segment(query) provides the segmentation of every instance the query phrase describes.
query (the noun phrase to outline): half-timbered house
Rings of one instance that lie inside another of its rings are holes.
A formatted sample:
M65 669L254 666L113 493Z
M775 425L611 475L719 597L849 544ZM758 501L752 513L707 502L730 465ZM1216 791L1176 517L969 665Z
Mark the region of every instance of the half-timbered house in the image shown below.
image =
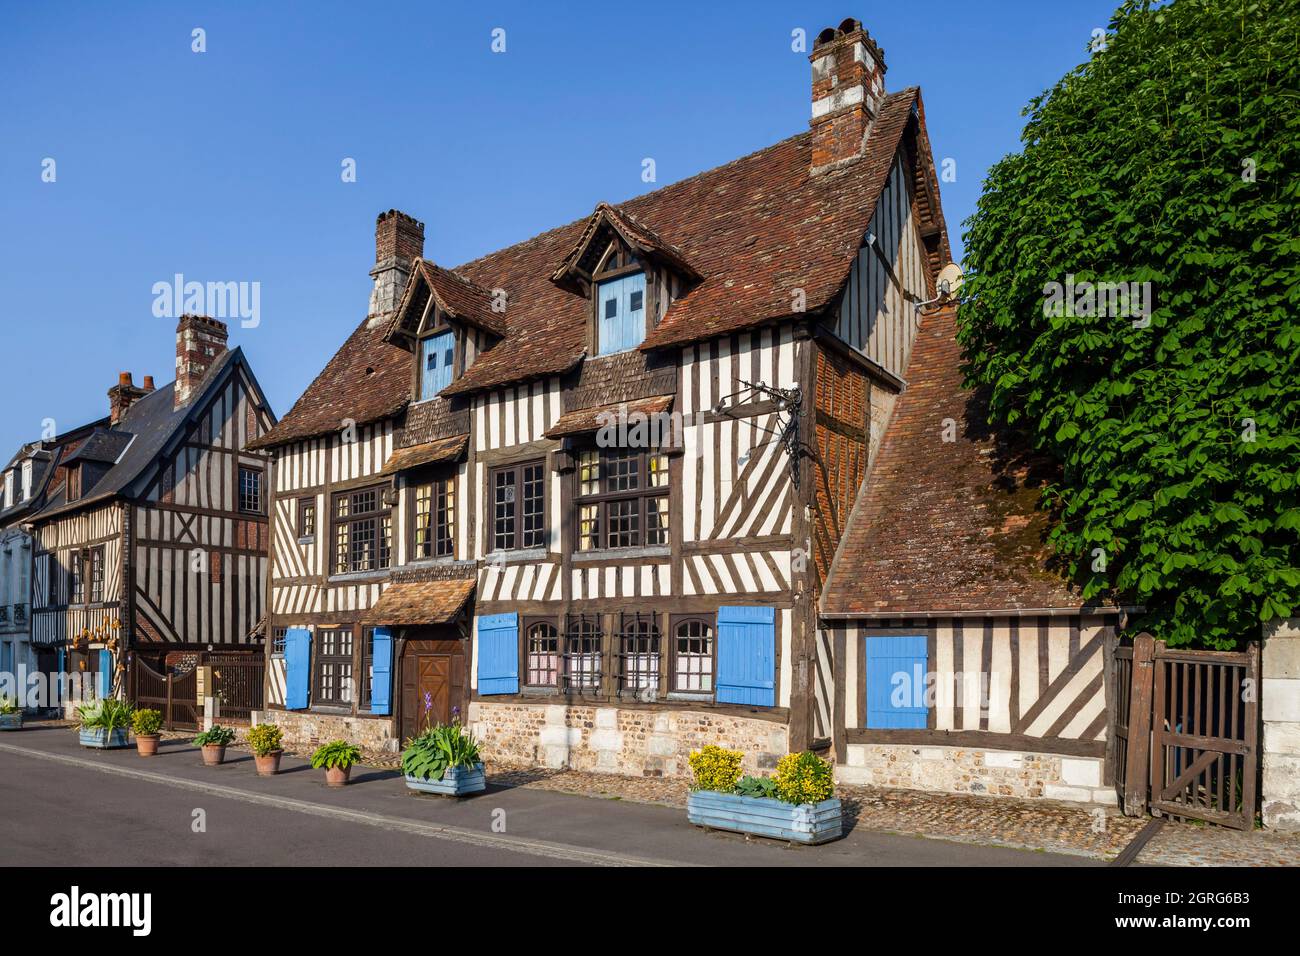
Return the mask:
M689 751L712 742L744 750L749 769L767 768L788 751L815 746L856 761L863 708L848 711L847 618L824 621L819 603L832 570L851 581L857 572L843 556L845 533L908 379L919 325L939 296L937 276L951 256L919 90L886 93L884 53L855 20L820 34L812 54L812 128L749 156L622 203L601 203L587 217L451 270L424 258L423 224L395 210L379 216L370 313L277 427L253 445L274 452L269 717L302 743L340 735L391 748L429 723L459 715L472 726L490 759L671 777L686 774Z
M35 647L59 649L59 669L101 675L108 693L126 693L132 660L156 669L192 665L201 651L224 650L234 654L261 655L249 645L264 611L268 540L267 455L245 448L276 422L241 348L228 349L226 324L207 317L185 315L178 321L176 381L158 389L148 375L139 387L125 371L109 393L111 416L65 449L56 466L44 507L33 516L32 639Z

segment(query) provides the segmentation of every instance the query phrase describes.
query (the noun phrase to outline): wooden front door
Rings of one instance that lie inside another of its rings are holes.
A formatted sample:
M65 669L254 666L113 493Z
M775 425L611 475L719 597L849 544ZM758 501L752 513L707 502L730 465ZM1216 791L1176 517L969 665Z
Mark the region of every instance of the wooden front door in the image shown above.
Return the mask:
M421 638L408 640L403 651L401 667L401 732L403 740L416 736L428 727L438 723L450 723L457 708L463 722L467 691L465 641L458 639Z

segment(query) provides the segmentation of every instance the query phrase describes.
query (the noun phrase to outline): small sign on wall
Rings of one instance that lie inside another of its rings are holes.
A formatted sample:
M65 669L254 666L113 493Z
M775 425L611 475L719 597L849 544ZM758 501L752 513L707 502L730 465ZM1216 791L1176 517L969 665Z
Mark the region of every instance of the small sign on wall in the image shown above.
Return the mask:
M206 698L213 695L214 689L212 667L204 665L196 667L196 693L197 703L202 704Z

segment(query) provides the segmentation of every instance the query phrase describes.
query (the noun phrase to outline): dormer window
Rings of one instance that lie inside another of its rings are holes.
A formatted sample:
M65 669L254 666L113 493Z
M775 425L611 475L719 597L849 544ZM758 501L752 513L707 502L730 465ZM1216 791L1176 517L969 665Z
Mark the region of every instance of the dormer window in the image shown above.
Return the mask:
M605 355L636 348L646 337L646 276L637 260L617 243L613 243L594 277L596 284L597 330L597 355Z
M453 331L444 331L429 336L420 340L420 365L421 371L419 400L431 399L452 382L455 348L455 337Z

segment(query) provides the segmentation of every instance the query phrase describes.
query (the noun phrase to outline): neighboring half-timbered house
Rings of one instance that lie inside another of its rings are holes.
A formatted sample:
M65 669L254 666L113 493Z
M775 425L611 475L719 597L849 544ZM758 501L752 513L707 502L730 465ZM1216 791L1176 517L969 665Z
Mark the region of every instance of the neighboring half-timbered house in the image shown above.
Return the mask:
M138 388L126 372L110 392L111 419L90 431L59 458L44 508L34 516L33 643L39 648L59 648L59 669L101 674L112 693L125 692L128 659L143 661L160 671L213 649L254 655L250 640L263 615L269 538L267 512L267 455L245 449L250 440L264 434L276 421L240 348L228 351L226 324L210 318L185 315L177 326L177 379L157 390L148 376Z

